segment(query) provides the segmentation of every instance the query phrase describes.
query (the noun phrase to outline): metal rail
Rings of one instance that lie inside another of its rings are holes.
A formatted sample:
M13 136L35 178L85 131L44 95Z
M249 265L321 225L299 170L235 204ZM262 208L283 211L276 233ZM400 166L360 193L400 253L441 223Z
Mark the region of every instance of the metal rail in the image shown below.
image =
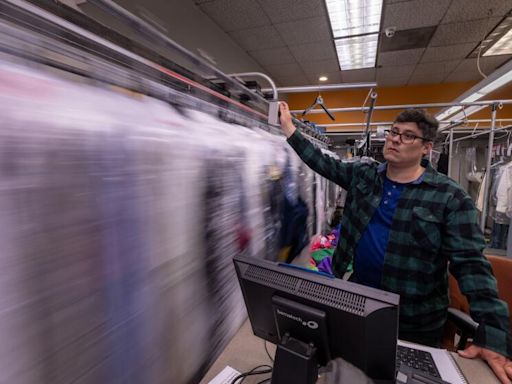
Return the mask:
M359 123L338 123L318 124L324 127L349 127L353 126L355 127L360 126L364 126L368 123L361 122L363 123L357 122ZM470 123L468 124L477 123L482 123L491 122L491 119L472 119L470 120L458 121L453 123ZM370 122L370 126L389 125L393 124L393 121L381 121L375 122ZM512 118L510 119L496 119L496 122L512 122ZM444 124L448 125L452 123L440 121L439 124Z
M235 77L244 77L248 76L257 77L261 77L263 78L270 84L273 95L273 101L277 101L278 99L278 89L275 84L271 77L263 73L259 72L247 72L243 73L239 73L229 74L226 76Z
M370 95L370 105L368 108L366 119L367 119L366 123L365 132L365 142L364 151L365 155L368 155L369 153L371 142L371 135L370 126L371 120L377 97L377 93L373 92Z
M491 115L492 121L491 126L491 130L489 134L488 149L487 158L486 173L484 188L483 208L482 209L481 222L480 224L482 232L484 231L487 217L489 193L490 181L490 176L489 172L491 168L492 158L492 152L494 140L494 136L496 123L496 117L498 105L494 103L491 108Z
M249 90L237 81L233 79L203 59L199 57L177 43L153 26L142 19L136 16L114 2L110 0L88 0L88 2L104 10L121 21L133 28L153 44L156 42L163 44L166 48L177 52L199 68L203 69L221 79L234 89L245 93ZM268 102L261 96L251 92L254 98L263 103Z
M278 87L277 90L278 92L285 93L301 93L310 92L331 91L343 89L375 88L378 84L374 82L367 82L365 83L351 83L331 84L311 86L300 86ZM263 92L268 92L272 90L270 89L266 88L261 90Z
M502 105L512 104L512 99L506 99L504 100L499 100L481 101L461 103L441 103L419 104L388 105L380 106L375 106L373 110L398 110L412 108L437 108L455 106L470 106L474 105L485 106L489 106L495 104L504 104ZM367 111L370 107L348 107L346 108L330 108L330 111L335 112L363 112ZM292 110L293 113L302 112L299 110ZM314 112L311 113L320 113L320 111Z
M61 7L58 15L51 12L53 4L48 0L42 1L50 10L38 6L24 0L0 0L0 19L0 53L6 57L16 57L56 68L82 76L136 91L187 108L197 108L210 114L217 115L227 121L264 129L274 133L281 134L279 127L267 124L266 115L217 91L213 85L211 88L163 66L160 62L144 57L98 35L88 29L96 30L94 21L84 17L84 22L75 24L61 17L61 13L67 14L67 8ZM330 140L325 136L304 128L305 133L313 142L325 146ZM235 80L231 79L248 96L261 98Z

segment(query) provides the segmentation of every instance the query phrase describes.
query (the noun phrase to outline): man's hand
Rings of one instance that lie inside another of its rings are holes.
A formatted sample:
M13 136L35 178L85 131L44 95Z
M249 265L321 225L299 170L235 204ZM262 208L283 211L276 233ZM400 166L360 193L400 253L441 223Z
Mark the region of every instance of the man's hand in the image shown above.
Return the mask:
M293 135L296 129L292 122L292 117L288 106L286 102L279 102L280 120L281 127L283 131L287 138L288 138Z
M458 352L460 356L471 359L479 357L486 361L498 378L503 384L512 384L512 363L509 359L504 356L497 353L491 350L480 347L475 345L471 345L463 351Z

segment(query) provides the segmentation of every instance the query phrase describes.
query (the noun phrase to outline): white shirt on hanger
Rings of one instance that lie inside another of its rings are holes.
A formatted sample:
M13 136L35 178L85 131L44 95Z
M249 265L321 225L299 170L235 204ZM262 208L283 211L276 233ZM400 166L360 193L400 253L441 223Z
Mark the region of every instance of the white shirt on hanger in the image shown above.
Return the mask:
M511 181L512 173L512 162L511 162L503 166L503 174L499 182L497 190L497 202L496 211L502 213L506 213L509 208L512 204L512 198L510 190L512 186L512 179Z

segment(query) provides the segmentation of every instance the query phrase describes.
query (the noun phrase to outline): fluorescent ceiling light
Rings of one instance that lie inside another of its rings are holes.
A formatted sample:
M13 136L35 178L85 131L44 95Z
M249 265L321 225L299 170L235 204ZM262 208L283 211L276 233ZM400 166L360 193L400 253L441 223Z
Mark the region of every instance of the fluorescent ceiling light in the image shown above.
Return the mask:
M480 90L480 93L487 94L494 91L495 90L512 81L512 68L509 72L501 76L484 87Z
M377 47L380 29L380 23L382 12L383 0L325 0L329 16L331 28L335 42L340 68L344 70L367 68L374 67L376 59Z
M484 55L485 56L499 55L512 54L512 28L504 35L485 52Z
M373 34L371 35L359 36L339 39L335 40L335 44L339 63L342 70L346 70L366 68L375 67L377 48L379 34Z
M466 120L468 116L477 112L487 107L488 106L476 106L472 105L474 106L469 106L462 110L458 113L454 115L449 118L449 121L462 121Z
M512 14L510 14L503 18L500 22L473 51L468 57L476 58L478 55L485 56L512 54Z
M462 107L458 106L453 106L455 107L451 107L441 113L437 115L436 116L437 120L441 121L442 120L462 109Z
M467 103L475 101L479 99L484 96L486 95L480 91L478 91L466 97L462 100L460 101L463 102L467 102Z
M334 39L344 37L372 33L378 33L380 29L380 24L383 0L326 0L326 4Z
M512 61L510 61L499 68L470 89L453 101L457 102L466 103L474 102L505 85L512 82ZM456 120L456 116L462 119L463 115L459 116L460 115L449 117L462 109L459 105L445 109L436 115L437 120L445 120L449 118L449 120ZM484 108L484 106L477 106L473 108L469 105L465 110L466 117Z

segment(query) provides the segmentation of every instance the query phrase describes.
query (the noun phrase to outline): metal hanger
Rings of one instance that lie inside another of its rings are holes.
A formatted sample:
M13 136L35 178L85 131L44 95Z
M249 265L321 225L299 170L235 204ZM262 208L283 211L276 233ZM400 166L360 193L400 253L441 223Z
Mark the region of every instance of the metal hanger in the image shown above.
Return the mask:
M330 119L334 121L336 119L335 118L324 105L323 103L324 103L323 97L319 94L316 98L313 104L311 105L302 113L302 118L314 108L318 105L319 106L321 107L330 118Z

